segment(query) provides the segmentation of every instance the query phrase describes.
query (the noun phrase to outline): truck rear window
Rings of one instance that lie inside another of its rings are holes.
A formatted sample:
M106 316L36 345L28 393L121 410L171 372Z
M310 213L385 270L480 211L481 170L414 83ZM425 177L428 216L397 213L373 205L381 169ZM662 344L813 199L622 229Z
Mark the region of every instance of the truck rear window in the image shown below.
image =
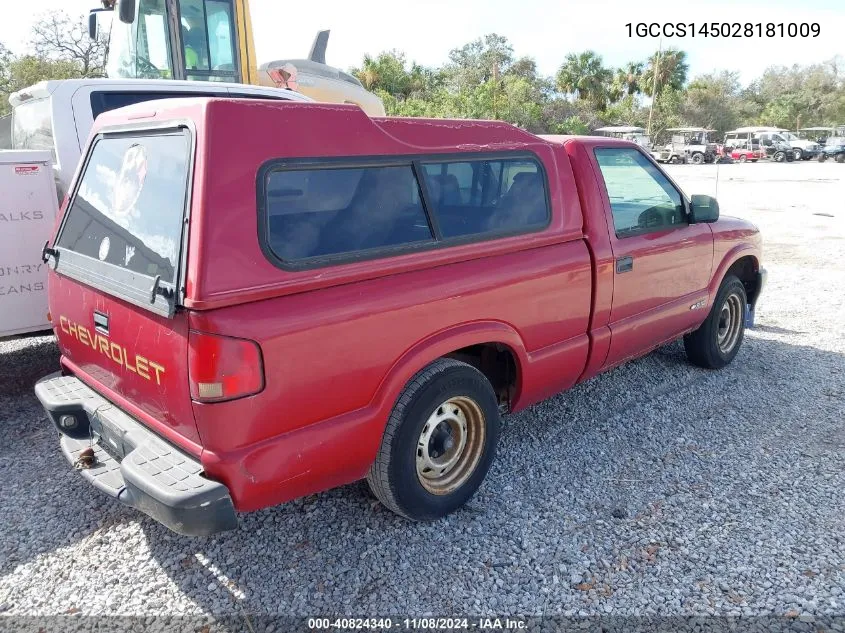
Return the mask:
M57 241L57 246L129 271L151 277L160 276L162 282L175 283L182 233L190 150L190 140L186 132L176 131L142 136L108 136L96 141Z

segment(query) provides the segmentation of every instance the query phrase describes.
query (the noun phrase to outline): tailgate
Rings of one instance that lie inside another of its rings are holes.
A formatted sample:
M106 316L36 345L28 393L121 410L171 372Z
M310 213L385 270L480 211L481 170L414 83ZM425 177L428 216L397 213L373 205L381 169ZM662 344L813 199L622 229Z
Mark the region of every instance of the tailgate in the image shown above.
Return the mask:
M186 228L189 175L193 142L187 129L177 128L133 132L103 133L93 140L81 176L69 202L50 256L49 306L65 365L77 376L134 417L170 439L196 451L199 439L192 411L187 365L188 336L186 315L178 309L182 250Z

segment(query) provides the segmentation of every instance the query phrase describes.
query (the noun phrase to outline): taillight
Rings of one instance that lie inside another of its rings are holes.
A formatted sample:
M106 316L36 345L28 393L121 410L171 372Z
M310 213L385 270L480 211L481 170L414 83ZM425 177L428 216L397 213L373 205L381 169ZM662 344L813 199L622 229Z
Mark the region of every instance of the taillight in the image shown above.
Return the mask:
M209 334L190 330L189 337L188 362L191 398L201 402L218 402L252 395L261 391L264 385L263 365L259 345L253 341Z

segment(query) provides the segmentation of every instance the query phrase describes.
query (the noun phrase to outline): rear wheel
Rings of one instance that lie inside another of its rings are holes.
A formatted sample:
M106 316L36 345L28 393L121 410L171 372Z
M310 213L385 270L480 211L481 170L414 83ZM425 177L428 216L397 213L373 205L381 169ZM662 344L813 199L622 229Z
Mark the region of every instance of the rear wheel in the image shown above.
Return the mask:
M684 345L688 358L693 364L710 369L719 369L730 363L738 352L744 339L745 315L747 300L743 284L735 275L729 275L723 282L717 294L709 315L698 329L684 337Z
M786 158L786 153L783 151L778 151L773 155L773 160L776 162L783 162Z
M738 159L740 163L744 163L748 161L747 155L743 154L741 155L740 155L739 159Z
M696 152L692 154L691 158L691 162L694 164L699 165L703 163L704 161L704 155L700 152Z
M827 156L823 153L821 153L818 158L818 162L825 162L827 158Z
M446 515L462 506L478 489L493 461L500 428L500 417L493 388L485 376L471 365L451 359L439 359L417 374L408 384L395 405L388 422L377 457L367 476L369 486L378 499L391 510L412 520L433 520Z
M836 154L835 160L836 162L841 163L845 162L845 153L841 153L837 155Z
M679 157L676 155L672 155L669 160L669 163L672 164L677 164L681 161L679 161Z

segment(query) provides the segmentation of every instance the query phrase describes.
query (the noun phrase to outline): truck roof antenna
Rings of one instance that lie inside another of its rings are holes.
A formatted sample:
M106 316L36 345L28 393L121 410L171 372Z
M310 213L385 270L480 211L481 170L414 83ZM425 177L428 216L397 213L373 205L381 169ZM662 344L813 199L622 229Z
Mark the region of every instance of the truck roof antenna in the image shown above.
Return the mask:
M308 58L311 61L322 64L326 64L326 57L325 59L326 50L330 33L330 30L320 30L317 34L312 45Z
M715 185L714 198L718 199L718 191L719 177L719 173L721 162L720 160L716 160L716 180Z

